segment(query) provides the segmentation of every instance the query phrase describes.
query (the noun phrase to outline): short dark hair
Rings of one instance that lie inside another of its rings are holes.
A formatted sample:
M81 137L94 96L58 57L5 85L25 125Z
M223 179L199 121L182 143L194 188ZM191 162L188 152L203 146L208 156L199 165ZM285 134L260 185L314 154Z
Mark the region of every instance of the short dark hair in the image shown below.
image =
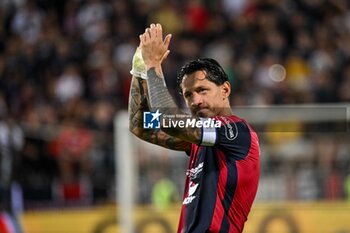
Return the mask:
M221 85L225 82L228 81L228 77L224 70L216 60L211 58L199 58L201 59L194 60L187 63L180 69L180 71L177 76L177 83L179 92L181 95L183 94L181 84L184 76L188 74L195 73L193 72L198 71L202 70L207 72L206 78L210 81L213 82L217 85Z

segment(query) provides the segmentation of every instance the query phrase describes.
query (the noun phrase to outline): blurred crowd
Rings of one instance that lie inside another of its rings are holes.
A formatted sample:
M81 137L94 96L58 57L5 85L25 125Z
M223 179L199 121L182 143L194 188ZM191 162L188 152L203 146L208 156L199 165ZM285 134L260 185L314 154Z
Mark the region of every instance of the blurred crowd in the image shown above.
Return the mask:
M5 131L0 133L0 138L8 151L21 154L11 159L13 178L21 185L24 198L29 203L38 200L42 203L54 201L59 204L72 202L93 203L106 200L112 196L114 181L113 120L118 111L127 109L130 80L131 59L139 41L139 36L151 22L161 23L165 32L174 34L170 47L171 52L163 66L167 84L176 101L182 106L181 96L177 93L176 76L179 69L186 61L200 57L216 58L225 69L232 85L232 105L266 105L350 102L350 88L350 3L345 0L198 0L132 0L0 0L0 121ZM270 78L269 69L274 63L283 65L287 75L282 82ZM6 166L2 158L2 170Z

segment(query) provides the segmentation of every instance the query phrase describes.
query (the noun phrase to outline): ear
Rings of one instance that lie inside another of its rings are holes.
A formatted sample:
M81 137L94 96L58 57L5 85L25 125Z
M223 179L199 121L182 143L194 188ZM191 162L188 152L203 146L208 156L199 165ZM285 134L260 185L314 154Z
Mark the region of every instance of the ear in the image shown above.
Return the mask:
M231 86L229 82L227 81L223 83L222 86L222 94L224 99L229 97L231 90Z

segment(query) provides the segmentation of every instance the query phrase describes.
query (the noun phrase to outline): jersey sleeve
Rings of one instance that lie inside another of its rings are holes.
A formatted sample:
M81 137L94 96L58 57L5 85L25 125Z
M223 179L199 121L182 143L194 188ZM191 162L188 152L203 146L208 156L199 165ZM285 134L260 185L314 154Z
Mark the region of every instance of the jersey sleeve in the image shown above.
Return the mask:
M216 120L215 119L205 118L200 118L200 121L205 122L207 122L207 124L203 123L201 129L201 139L199 145L202 146L214 146L216 142L217 136L217 131L216 131L218 127L214 124Z
M202 127L202 133L200 145L203 146L214 146L218 148L227 154L231 154L237 158L235 159L244 159L248 153L250 148L251 142L251 131L247 123L243 120L234 121L228 117L217 117L216 120L220 120L222 126L218 127L214 127L218 125L209 125L209 127Z

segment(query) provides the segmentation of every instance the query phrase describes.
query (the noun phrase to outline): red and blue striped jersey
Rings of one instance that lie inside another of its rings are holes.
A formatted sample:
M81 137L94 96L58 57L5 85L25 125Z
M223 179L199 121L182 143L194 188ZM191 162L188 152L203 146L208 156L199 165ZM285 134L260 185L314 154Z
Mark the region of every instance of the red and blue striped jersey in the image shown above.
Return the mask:
M222 233L235 233L242 232L249 213L257 192L260 170L260 155L259 144L257 135L244 119L233 116L224 117L218 116L213 119L218 120L222 123L220 128L213 129L205 128L202 129L202 140L199 145L193 144L191 149L189 163L186 177L181 214L178 229L178 233Z

